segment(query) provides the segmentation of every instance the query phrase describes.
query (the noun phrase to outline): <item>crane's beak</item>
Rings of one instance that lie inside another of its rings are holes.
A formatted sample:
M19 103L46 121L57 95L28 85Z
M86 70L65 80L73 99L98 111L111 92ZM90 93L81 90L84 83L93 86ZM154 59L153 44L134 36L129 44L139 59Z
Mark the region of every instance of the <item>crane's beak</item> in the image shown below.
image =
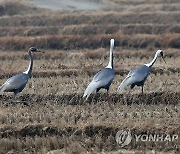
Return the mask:
M165 59L164 58L163 52L161 52L161 56L164 62L166 63Z
M163 56L162 58L165 63L167 62L165 60Z
M34 52L38 52L45 53L45 52L38 49Z

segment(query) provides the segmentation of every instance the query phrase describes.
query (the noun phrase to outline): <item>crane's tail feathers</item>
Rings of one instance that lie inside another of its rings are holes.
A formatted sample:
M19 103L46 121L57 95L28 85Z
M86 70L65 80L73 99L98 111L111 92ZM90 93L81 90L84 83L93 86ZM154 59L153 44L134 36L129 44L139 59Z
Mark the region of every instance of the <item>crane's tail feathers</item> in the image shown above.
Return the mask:
M0 93L4 92L5 88L4 87L4 83L0 88Z
M129 82L128 79L132 76L127 76L122 82L118 88L118 91L123 92L126 87L129 86Z
M84 93L83 98L86 97L86 101L92 92L93 93L98 87L97 84L97 82L91 82L86 89Z

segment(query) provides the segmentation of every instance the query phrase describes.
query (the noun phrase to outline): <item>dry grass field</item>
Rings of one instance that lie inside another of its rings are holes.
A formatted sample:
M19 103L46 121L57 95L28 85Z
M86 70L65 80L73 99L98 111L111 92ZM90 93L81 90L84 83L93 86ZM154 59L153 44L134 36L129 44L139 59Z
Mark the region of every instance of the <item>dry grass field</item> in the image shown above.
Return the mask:
M66 153L70 154L89 153L129 154L134 153L141 154L168 153L180 153L180 42L180 4L178 0L149 0L148 2L144 0L88 0L97 3L102 3L107 7L100 10L91 11L87 10L55 11L38 8L22 0L8 1L0 0L0 84L2 84L10 77L27 69L29 61L27 51L30 46L36 46L46 53L34 53L34 60L33 75L23 92L19 94L17 98L21 102L11 103L12 93L4 93L0 94L0 153L44 153L53 154ZM96 72L104 67L108 64L109 56L109 42L111 38L115 39L114 57L115 77L110 89L108 98L105 90L101 90L98 94L93 94L86 102L82 97L84 91ZM141 96L141 90L138 86L129 93L129 88L122 94L118 93L117 89L119 85L131 69L142 64L149 63L152 59L157 49L164 49L166 64L160 57L156 62L145 84L145 94ZM171 142L166 141L160 142L155 141L137 142L133 140L129 145L122 147L116 143L115 137L118 130L131 130L132 134L175 134L179 136L179 139Z

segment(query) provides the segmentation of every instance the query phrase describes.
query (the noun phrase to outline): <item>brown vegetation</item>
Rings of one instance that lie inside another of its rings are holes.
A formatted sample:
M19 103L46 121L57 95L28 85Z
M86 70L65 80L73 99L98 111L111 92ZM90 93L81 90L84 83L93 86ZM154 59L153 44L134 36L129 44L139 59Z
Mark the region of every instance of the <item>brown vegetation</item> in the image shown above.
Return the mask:
M155 35L143 34L139 34L131 36L132 35L122 35L118 34L106 35L102 34L104 35L91 35L87 37L86 35L63 35L59 36L56 35L50 36L26 37L6 37L0 38L0 49L3 50L20 50L28 48L30 46L35 46L42 49L51 49L55 50L60 49L66 50L79 49L86 48L93 49L102 48L100 47L107 48L109 45L109 40L113 37L116 41L116 46L130 48L146 48L150 47L155 48L180 48L180 44L179 42L180 38L180 34Z
M140 93L140 89L136 88L130 95L127 90L124 94L117 94L117 87L128 72L128 70L136 66L151 60L153 55L151 52L141 50L137 52L133 50L122 50L119 53L115 47L115 66L116 76L110 90L109 99L106 95L103 90L99 94L93 95L86 102L82 97L84 91L88 83L91 79L94 73L105 66L108 60L108 49L96 49L98 50L74 51L69 52L61 51L50 51L44 54L35 55L33 77L24 90L18 97L21 102L14 104L10 102L12 95L7 93L0 96L0 119L1 123L0 132L1 137L0 144L0 150L4 152L15 152L24 153L27 151L30 153L45 153L52 150L58 150L55 152L64 152L69 153L73 152L82 153L86 152L97 153L104 151L109 152L113 152L124 151L119 147L115 140L116 131L128 128L134 133L139 134L149 133L172 134L177 133L179 136L179 102L180 98L179 65L179 54L178 50L172 49L165 50L167 64L157 61L153 70L146 83L144 97ZM10 76L26 69L28 62L27 52L1 52L0 58L1 60L1 84ZM171 143L147 142L143 143L139 142L135 144L132 143L125 148L132 151L137 150L146 152L153 149L157 151L166 151L170 152L179 150L179 141Z
M163 48L167 47L174 48L179 48L179 42L180 38L179 33L179 11L162 11L162 8L157 7L157 5L163 5L161 1L153 1L149 3L127 1L129 2L119 1L120 5L124 5L125 9L123 12L116 10L112 11L104 10L91 12L89 11L79 11L72 13L60 12L56 13L52 12L48 12L42 13L35 9L33 14L24 14L18 13L18 15L12 16L2 16L0 19L0 50L21 50L30 46L38 46L39 48L52 49L63 49L67 50L81 48L89 48L94 49L102 47L108 47L109 43L108 42L111 37L116 38L116 46L120 46L126 48ZM132 9L137 7L137 12L141 8L145 8L146 5L157 10L140 11L140 14ZM12 3L12 5L19 4L18 2L14 3L8 1L7 3L1 3L2 7L6 4ZM179 6L179 4L174 0L172 5ZM170 0L164 3L164 5L167 3L169 7ZM22 6L22 10L29 10ZM14 9L19 10L16 6ZM152 6L156 4L156 8ZM111 3L118 3L115 1Z
M36 46L45 52L45 54L34 54L34 60L33 75L23 92L16 98L21 101L16 103L11 103L12 94L5 93L0 95L0 153L47 153L51 154L62 153L133 153L179 153L180 140L173 142L132 142L127 146L123 148L118 145L115 140L115 136L118 130L126 129L130 129L133 134L176 134L180 136L179 114L180 112L180 51L179 53L180 43L179 10L180 6L178 0L149 0L148 2L144 0L94 0L100 3L107 3L109 7L103 10L93 11L55 12L39 9L22 1L4 2L0 3L0 48L0 83L5 82L7 78L26 70L29 62L27 51L30 46ZM130 93L128 88L122 95L117 92L117 87L131 69L142 64L150 62L154 55L155 51L160 48L164 49L166 64L159 58L153 68L145 84L145 95L140 95L141 89L137 87ZM92 94L87 102L82 97L85 89L95 73L107 65L109 58L109 39L115 38L114 58L115 70L116 76L110 88L109 98L102 89L98 94Z

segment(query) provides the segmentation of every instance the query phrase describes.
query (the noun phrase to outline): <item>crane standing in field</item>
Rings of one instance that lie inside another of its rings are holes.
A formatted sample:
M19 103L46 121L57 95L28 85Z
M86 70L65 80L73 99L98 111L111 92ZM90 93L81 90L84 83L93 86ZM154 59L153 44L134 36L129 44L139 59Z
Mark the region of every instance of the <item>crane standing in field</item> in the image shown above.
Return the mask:
M153 65L156 61L157 57L161 56L165 63L166 63L163 57L163 51L161 50L157 50L157 51L153 59L150 63L146 64L143 65L133 69L134 70L131 70L127 76L122 82L118 88L118 91L119 89L121 93L126 87L130 85L130 88L132 89L136 86L134 85L141 86L142 88L142 93L143 95L143 90L144 84L150 72Z
M41 51L34 47L30 47L32 48L29 48L28 53L30 57L30 61L28 69L24 72L20 74L18 74L14 76L13 76L6 81L0 88L0 92L14 92L14 95L13 102L17 94L21 92L25 87L29 79L29 77L30 79L32 75L33 61L33 54L31 53L36 52L41 52Z
M109 90L109 88L113 80L114 76L115 72L114 74L113 63L113 51L114 43L114 39L111 39L110 42L110 55L109 62L107 66L108 67L106 67L97 73L93 78L93 79L88 86L84 93L83 97L86 97L86 101L92 92L93 93L94 91L98 92L101 88L103 88L107 90L107 94Z

